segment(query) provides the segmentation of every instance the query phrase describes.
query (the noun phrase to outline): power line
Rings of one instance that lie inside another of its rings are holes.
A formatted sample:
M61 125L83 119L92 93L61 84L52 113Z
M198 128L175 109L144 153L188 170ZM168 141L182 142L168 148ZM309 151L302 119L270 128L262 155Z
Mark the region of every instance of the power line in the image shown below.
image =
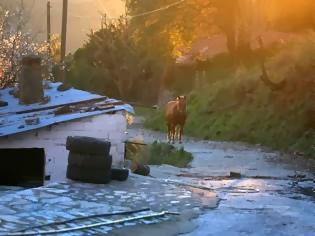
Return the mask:
M179 1L172 3L168 5L164 6L160 8L145 12L130 16L127 16L128 19L131 19L139 17L145 16L158 12L163 11L168 9L179 5L185 2L187 0L179 0ZM100 17L98 16L84 16L72 14L70 12L70 17L76 18L78 19L95 18L95 19ZM120 18L115 18L109 17L109 19L114 20L116 20ZM101 7L104 9L106 8ZM105 10L104 12L106 12Z
M185 0L181 0L170 4L154 10L149 11L134 15L127 17L132 19L134 18L148 15L149 15L153 13L154 13L166 10L172 7L174 7L183 3L184 1L185 3Z
M77 15L70 13L69 12L69 17L80 19L85 19L83 20L88 19L94 19L101 18L101 13L100 16L85 16Z
M129 16L126 17L130 19L131 19L143 16L146 16L157 12L164 11L172 7L178 6L179 5L185 2L187 0L179 0L179 1L171 3L171 4L161 7L157 9L140 13L135 15ZM87 17L85 16L80 16L72 14L70 14L70 16L76 18L80 19L85 18L96 18L96 16L90 17L92 16ZM114 18L110 17L110 19L114 20L119 18ZM97 1L98 3L100 2L98 1ZM104 9L103 6L102 8ZM104 12L106 12L105 10Z

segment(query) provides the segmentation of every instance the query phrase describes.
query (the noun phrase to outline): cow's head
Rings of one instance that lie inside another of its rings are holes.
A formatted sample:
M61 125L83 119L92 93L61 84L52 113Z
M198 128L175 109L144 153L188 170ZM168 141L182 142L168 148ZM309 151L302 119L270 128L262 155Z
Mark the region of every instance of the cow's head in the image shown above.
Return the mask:
M185 111L186 113L186 96L178 96L177 98L176 96L176 100L178 105L179 111L184 113Z

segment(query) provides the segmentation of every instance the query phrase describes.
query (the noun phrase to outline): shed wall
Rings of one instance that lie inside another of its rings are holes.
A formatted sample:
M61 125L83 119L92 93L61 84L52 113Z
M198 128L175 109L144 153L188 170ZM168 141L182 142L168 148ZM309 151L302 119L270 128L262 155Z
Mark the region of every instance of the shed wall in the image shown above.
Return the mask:
M0 138L0 148L45 148L46 160L45 174L51 176L50 180L45 183L64 181L66 178L66 173L68 153L65 146L67 137L70 136L86 136L106 139L111 142L111 154L113 158L113 166L120 167L124 160L124 153L125 145L124 143L126 136L125 132L127 127L127 123L124 114L114 114L112 115L106 114L96 116L63 123L44 128L6 137Z

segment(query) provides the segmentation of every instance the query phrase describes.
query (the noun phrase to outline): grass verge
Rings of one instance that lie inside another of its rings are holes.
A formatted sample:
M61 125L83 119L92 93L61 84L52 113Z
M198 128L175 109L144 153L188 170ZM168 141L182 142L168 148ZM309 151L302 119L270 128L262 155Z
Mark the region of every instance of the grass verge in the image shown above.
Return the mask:
M188 167L190 162L194 159L191 153L187 152L182 148L178 149L172 145L164 143L160 143L154 142L153 144L147 145L142 145L130 143L126 143L126 158L134 162L149 165L159 165L166 164L182 168Z

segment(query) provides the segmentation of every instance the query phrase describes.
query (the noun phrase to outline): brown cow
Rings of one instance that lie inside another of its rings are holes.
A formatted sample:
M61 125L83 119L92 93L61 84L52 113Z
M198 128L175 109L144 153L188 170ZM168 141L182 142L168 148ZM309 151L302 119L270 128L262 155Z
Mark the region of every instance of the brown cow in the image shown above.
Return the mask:
M171 101L167 103L166 108L165 115L168 131L167 137L168 141L174 143L175 141L176 131L178 131L178 139L180 144L182 141L183 129L185 124L186 118L186 97L184 96L178 96L175 101Z

